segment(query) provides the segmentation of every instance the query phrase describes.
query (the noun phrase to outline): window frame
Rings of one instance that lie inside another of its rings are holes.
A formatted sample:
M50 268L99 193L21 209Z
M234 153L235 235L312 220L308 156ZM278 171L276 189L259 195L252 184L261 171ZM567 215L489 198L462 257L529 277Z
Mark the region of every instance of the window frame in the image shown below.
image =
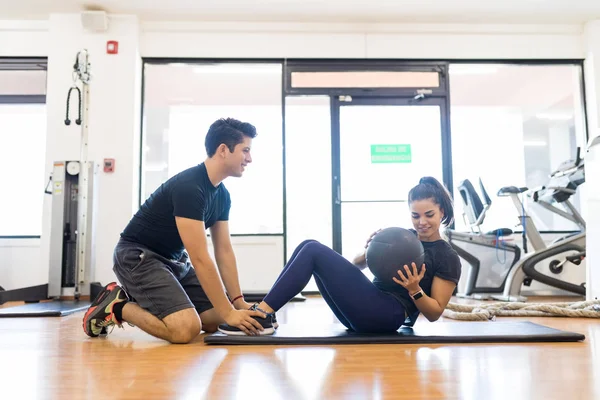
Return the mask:
M282 154L282 232L278 233L231 233L230 237L282 237L286 247L287 217L286 191L285 124L285 86L286 64L284 59L275 58L271 59L235 58L218 59L212 58L183 58L143 57L142 63L141 101L140 104L140 130L138 180L138 197L137 201L138 207L141 207L146 199L143 194L144 192L144 142L146 131L145 99L146 87L146 65L185 64L191 66L195 65L202 66L214 64L224 65L225 64L280 64L282 69L281 78L281 118L282 126L281 130L282 134L281 141L282 146L281 150ZM206 234L209 238L211 233L207 230Z
M436 88L429 88L426 97L442 97L446 99L447 126L443 127L448 132L447 148L443 144L442 152L448 155L449 165L444 168L445 183L452 196L455 197L453 186L455 177L452 168L452 133L450 120L452 92L450 82L449 71L451 64L485 64L550 66L559 65L570 65L577 66L580 72L580 89L585 141L589 141L589 126L586 100L584 59L458 59L440 58L420 60L414 59L340 59L256 58L212 58L194 57L190 58L172 57L142 57L142 76L140 114L140 137L138 178L139 182L138 205L143 203L143 140L145 128L144 100L145 86L145 65L150 64L160 64L179 63L204 65L213 63L224 64L228 63L235 64L281 63L283 68L281 101L282 109L283 194L283 234L234 234L230 236L284 236L284 256L287 260L287 206L286 202L285 109L287 96L310 95L329 95L333 100L336 95L352 95L362 97L415 97L416 88L291 88L291 72L371 71L397 71L430 72L435 71L440 73L440 85ZM558 233L553 231L539 231L543 234ZM454 229L454 223L449 228Z
M581 117L583 122L583 138L585 143L589 142L590 137L587 96L586 93L586 80L585 59L445 59L448 63L448 73L450 73L450 69L452 65L471 65L475 64L480 65L525 66L554 66L569 65L578 68L579 78L578 82L580 90ZM578 231L560 230L539 230L540 234L544 235L561 234L571 234ZM451 85L449 81L449 98L451 104L452 98ZM523 234L523 229L513 230L514 234ZM450 135L452 138L452 130L450 126ZM454 229L454 223L450 228ZM454 197L455 202L458 200Z
M0 71L47 71L47 67L48 61L47 57L0 57ZM0 104L46 104L47 94L45 89L44 93L38 94L0 94ZM40 239L42 235L0 235L0 239Z

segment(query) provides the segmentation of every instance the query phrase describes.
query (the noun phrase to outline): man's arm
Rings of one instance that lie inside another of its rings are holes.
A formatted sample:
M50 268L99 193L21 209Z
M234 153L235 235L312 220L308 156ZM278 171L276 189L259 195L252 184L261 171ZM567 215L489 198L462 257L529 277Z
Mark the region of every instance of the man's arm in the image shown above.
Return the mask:
M183 243L189 255L199 280L209 299L219 314L224 318L233 308L223 289L223 283L215 265L210 256L206 238L204 222L186 218L176 217L176 224Z
M242 294L239 278L236 259L231 242L228 221L217 221L210 229L214 250L216 262L226 289L228 294L234 299ZM243 298L235 299L234 306L242 306L246 303Z

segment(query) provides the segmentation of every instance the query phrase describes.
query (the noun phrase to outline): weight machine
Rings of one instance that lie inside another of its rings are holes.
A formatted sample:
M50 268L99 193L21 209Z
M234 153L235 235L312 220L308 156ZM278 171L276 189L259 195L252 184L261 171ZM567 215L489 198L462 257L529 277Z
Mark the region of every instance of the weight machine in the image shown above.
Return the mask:
M97 167L88 157L90 84L91 79L89 57L87 50L83 50L77 53L72 72L73 83L67 94L65 126L71 126L69 111L72 93L77 93L78 115L74 124L81 127L80 160L55 161L45 193L52 195L48 284L7 291L0 290L0 304L10 301L24 301L28 304L22 306L0 309L0 317L35 316L61 316L89 308L90 302L79 300L83 294L93 299L102 288L99 283L91 282L93 275L95 215L95 195L97 191ZM62 300L63 293L72 289L74 301Z

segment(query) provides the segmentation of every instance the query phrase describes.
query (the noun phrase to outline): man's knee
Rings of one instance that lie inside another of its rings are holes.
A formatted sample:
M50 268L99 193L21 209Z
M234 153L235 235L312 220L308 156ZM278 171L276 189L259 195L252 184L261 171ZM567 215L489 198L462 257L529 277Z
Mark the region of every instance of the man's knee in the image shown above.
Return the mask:
M187 344L200 334L202 327L202 323L195 310L196 309L187 309L175 313L166 317L163 321L167 326L169 333L168 341L174 344Z

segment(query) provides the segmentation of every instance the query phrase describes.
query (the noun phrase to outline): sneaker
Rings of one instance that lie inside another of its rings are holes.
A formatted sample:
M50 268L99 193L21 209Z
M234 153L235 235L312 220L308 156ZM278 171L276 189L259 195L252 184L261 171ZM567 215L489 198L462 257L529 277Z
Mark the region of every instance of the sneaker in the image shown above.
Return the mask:
M277 323L276 313L272 313L272 324L274 329L277 329L279 326L278 321ZM265 311L259 308L258 307L259 303L255 303L251 306L250 310L257 310L263 312L268 315L269 314Z
M83 321L83 328L85 333L91 337L96 337L107 333L106 328L113 325L121 327L123 325L117 321L112 311L114 304L128 300L126 293L116 282L112 282L105 287L97 296L84 316Z
M273 314L267 314L267 318L257 317L252 317L256 320L261 324L264 329L265 330L259 331L259 335L269 335L274 334L275 330L273 323L274 312ZM242 336L247 334L240 329L241 328L231 326L227 324L222 324L218 326L218 330L223 333L229 335L238 335Z

